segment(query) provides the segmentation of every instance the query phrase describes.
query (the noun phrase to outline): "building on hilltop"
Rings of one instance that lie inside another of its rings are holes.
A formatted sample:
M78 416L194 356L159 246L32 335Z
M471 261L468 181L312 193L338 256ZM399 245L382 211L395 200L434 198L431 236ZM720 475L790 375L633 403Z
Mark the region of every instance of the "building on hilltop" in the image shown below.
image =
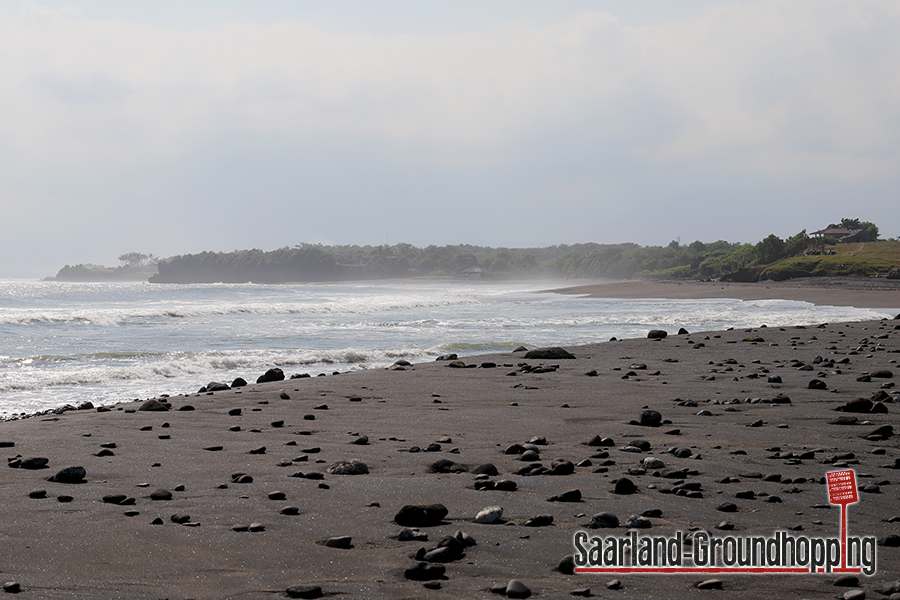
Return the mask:
M827 228L813 232L810 235L815 238L821 239L825 237L833 238L839 243L846 243L858 241L864 230L860 229L854 230L842 228L834 224L829 224Z

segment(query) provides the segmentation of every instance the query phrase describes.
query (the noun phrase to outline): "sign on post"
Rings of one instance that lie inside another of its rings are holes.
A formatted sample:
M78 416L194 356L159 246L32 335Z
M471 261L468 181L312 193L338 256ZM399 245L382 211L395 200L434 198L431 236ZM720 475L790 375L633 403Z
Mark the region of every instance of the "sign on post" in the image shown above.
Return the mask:
M841 570L846 569L847 547L847 521L846 517L847 505L858 502L858 494L855 476L855 471L849 469L826 473L826 478L829 495L829 503L841 505Z

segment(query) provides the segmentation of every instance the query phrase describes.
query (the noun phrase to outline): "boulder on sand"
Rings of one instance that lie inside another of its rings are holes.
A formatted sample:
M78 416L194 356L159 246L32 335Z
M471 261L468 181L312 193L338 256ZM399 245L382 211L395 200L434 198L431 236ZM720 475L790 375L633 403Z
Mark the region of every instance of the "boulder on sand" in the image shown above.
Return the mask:
M527 359L575 359L576 357L566 350L560 347L549 347L547 348L541 348L528 351L523 357Z

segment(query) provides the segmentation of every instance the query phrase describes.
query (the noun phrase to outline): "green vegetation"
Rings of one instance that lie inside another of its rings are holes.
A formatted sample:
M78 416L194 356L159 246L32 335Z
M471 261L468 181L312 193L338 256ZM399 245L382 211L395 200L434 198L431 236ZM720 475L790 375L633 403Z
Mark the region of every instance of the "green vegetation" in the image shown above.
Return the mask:
M698 240L686 245L674 240L666 246L640 246L636 244L581 244L519 249L458 245L417 247L403 243L390 246L329 246L302 244L266 252L258 249L182 255L160 260L153 256L132 252L118 257L122 265L116 269L91 265L64 266L56 278L69 281L147 279L159 283L250 282L265 283L351 280L420 277L468 277L497 280L519 278L650 278L715 279L745 281L813 276L896 276L900 267L900 241L836 243L828 238L811 238L805 230L783 240L772 233L755 244L720 241L705 243ZM877 239L880 234L876 225L856 219L843 219L840 228L859 231L852 239Z
M900 276L900 241L882 241L875 243L854 243L826 246L825 253L821 254L792 257L777 261L761 270L760 279L784 280L790 278L811 276L816 277L843 276L868 277Z
M50 280L76 282L121 281L146 281L151 277L157 274L157 266L159 259L151 254L147 255L135 252L119 256L119 260L122 264L118 267L109 267L92 264L79 264L72 266L66 265L59 271L55 277L46 278Z

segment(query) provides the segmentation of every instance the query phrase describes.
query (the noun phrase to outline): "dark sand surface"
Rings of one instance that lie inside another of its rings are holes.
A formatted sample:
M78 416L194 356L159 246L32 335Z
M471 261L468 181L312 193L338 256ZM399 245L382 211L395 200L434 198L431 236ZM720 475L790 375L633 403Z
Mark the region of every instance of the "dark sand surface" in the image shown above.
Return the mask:
M646 534L660 535L734 522L734 535L771 535L775 529L798 527L807 535L837 536L840 510L827 507L827 488L818 480L843 465L855 469L861 484L878 484L879 493L860 493L860 502L849 508L850 534L884 537L898 533L900 470L889 468L900 455L899 437L875 441L864 437L878 426L897 425L898 395L890 385L899 377L900 320L785 328L775 327L669 336L664 340L634 339L570 348L576 360L528 360L522 352L462 359L468 364L497 363L497 368L452 368L444 361L410 367L250 385L242 389L167 398L172 411L138 412L139 402L116 405L108 412L82 410L0 423L3 457L46 457L50 462L45 470L0 467L0 581L18 581L22 598L212 598L266 599L284 597L287 587L305 582L320 585L327 598L494 598L489 588L517 577L539 598L567 598L580 587L602 598L839 598L847 589L832 586L835 575L736 576L732 575L565 575L554 569L572 549L572 535L600 511L614 512L621 521L652 508L663 511ZM458 530L477 540L461 559L446 564L446 575L437 590L403 577L419 547L430 549ZM400 542L394 517L403 505L441 503L450 511L442 525L422 528L429 540ZM539 462L591 460L568 475L516 475L525 463L503 449L544 435ZM430 474L429 466L441 458L472 466L493 463L517 491L478 491L473 473ZM679 482L648 473L629 474L647 455L660 458L668 469L688 469L685 481L701 484L701 499L662 493ZM884 582L900 578L900 548L878 546L878 574L860 582L872 599ZM835 407L880 391L889 393L888 414L835 413ZM325 475L328 465L349 458L363 459L371 472L361 475ZM74 464L86 468L86 482L66 485L46 480L60 469ZM476 512L491 505L503 506L503 524L475 524ZM667 423L660 427L632 425L644 406L659 411ZM614 495L614 481L625 475L638 485L635 495ZM548 502L550 497L577 488L583 494L581 503ZM326 547L322 542L334 536L353 536L351 549ZM619 449L638 438L650 442L651 450L639 454ZM537 515L553 515L550 527L524 527L524 521ZM134 505L105 504L101 498L114 493L134 498ZM596 435L612 437L616 446L602 449L585 445ZM693 585L710 577L722 580L723 590L699 590ZM753 474L806 479L805 483L766 481ZM149 494L160 488L172 491L173 500L151 500ZM894 377L858 381L876 370L892 370ZM542 373L521 371L521 364L559 367ZM412 446L423 448L446 437L436 452L409 452ZM857 425L828 424L839 416L858 416ZM234 526L262 523L264 532L233 531ZM780 393L790 397L790 404L759 403ZM194 526L172 523L174 514L187 514ZM253 483L232 483L235 473L251 474ZM723 501L737 504L737 513L716 511ZM322 480L292 477L296 472L325 474ZM692 456L680 459L667 450L686 447ZM804 458L773 458L780 453L814 453ZM826 382L826 390L808 389L813 378ZM742 491L755 491L756 499L735 498ZM625 535L625 527L593 533ZM621 590L606 589L611 579L621 580ZM111 442L113 456L95 456ZM297 507L298 515L280 514L285 506ZM29 498L36 490L46 490L47 498ZM285 500L268 499L276 490L285 493ZM766 502L766 495L779 495L781 503ZM368 446L350 443L368 435ZM814 367L803 371L794 360Z
M874 278L808 278L779 282L741 283L687 281L615 281L583 284L551 290L555 292L601 298L621 298L625 299L644 298L692 299L705 298L735 298L745 300L780 299L810 302L817 305L852 306L863 308L884 308L900 310L900 280L893 280Z

